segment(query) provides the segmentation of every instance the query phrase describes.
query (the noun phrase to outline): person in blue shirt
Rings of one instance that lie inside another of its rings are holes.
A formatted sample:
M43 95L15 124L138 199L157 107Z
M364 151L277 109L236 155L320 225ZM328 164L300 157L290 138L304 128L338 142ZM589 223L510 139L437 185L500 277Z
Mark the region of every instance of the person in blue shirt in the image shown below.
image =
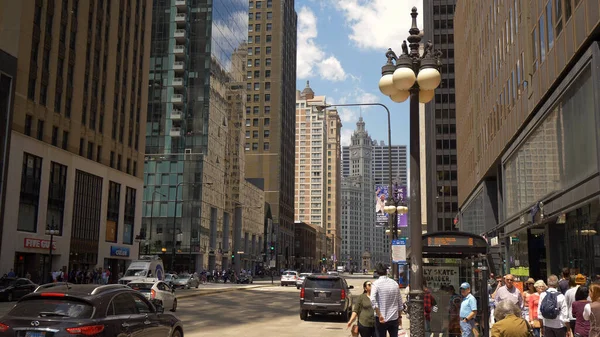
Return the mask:
M475 298L471 293L470 283L465 282L460 285L460 290L462 298L459 315L460 315L460 325L462 337L474 337L473 330L475 323L475 319L477 312L477 302Z

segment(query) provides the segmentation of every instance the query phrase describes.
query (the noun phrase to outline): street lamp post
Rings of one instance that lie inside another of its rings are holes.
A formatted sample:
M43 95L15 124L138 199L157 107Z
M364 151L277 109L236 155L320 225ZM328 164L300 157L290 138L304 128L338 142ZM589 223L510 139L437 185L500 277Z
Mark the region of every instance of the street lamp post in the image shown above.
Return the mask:
M49 254L49 261L48 266L50 275L52 272L52 266L53 246L53 239L54 235L58 235L59 231L58 226L56 226L54 221L54 217L52 217L51 223L47 225L47 227L45 233L46 235L50 235ZM45 279L46 275L44 275Z
M419 118L419 103L428 103L434 96L434 90L439 86L441 79L440 68L441 64L440 60L441 52L433 50L433 44L429 41L425 43L423 55L419 52L421 38L416 19L418 15L417 8L413 7L411 13L412 23L407 40L409 44L403 41L402 48L402 54L398 57L390 48L386 53L387 62L382 68L382 76L379 82L380 91L390 97L392 101L399 103L404 102L410 97L410 197L410 239L411 251L410 257L411 271L409 300L410 298L411 337L424 337L424 329L422 249L421 209L420 190L420 141Z
M388 194L391 193L392 189L393 172L392 171L392 154L391 131L391 116L390 111L386 105L379 103L349 103L351 104L346 104L324 105L316 106L317 110L321 111L327 107L362 106L381 106L386 110L387 114L388 140L388 158L389 156L388 165ZM397 239L397 223L398 222L394 223L391 215L388 220L390 230L393 234L392 239ZM395 278L398 279L398 267L396 264L392 264L392 272Z

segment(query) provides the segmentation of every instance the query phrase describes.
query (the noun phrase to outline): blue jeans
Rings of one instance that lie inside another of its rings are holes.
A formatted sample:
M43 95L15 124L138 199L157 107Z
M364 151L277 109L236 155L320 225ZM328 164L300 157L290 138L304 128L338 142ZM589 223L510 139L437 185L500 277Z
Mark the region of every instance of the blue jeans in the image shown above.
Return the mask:
M460 322L461 333L462 337L472 337L474 336L473 331L474 324L474 320L473 319L465 323L462 319Z

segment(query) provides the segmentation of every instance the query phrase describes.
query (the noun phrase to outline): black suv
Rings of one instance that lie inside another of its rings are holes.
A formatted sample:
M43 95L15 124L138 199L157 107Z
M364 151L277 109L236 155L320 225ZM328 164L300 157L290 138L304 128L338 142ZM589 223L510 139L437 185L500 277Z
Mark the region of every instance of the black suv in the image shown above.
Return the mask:
M171 314L164 314L164 309L157 304L151 303L140 293L124 285L104 285L56 283L41 286L33 293L23 297L4 317L0 318L0 336L37 337L92 336L134 336L155 337L162 336L183 337L183 327L181 321Z
M300 294L300 319L306 320L309 314L322 313L324 314L331 313L341 314L340 320L344 321L349 320L352 310L352 296L349 290L354 288L348 285L344 278L337 275L317 274L306 276L303 283Z

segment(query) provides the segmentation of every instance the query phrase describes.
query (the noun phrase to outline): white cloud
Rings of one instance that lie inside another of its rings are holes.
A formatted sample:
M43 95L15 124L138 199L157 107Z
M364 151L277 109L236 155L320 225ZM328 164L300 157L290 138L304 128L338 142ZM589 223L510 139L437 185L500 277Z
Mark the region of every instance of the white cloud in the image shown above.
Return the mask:
M419 10L419 15L417 19L418 28L422 29L422 0L331 0L337 9L343 12L346 20L346 24L350 27L350 31L349 38L356 46L362 49L372 49L385 51L387 48L400 49L402 41L409 35L408 31L412 23L412 19L410 15L412 7L416 6Z
M338 59L332 55L327 55L319 45L315 41L318 35L317 26L317 18L310 8L304 6L298 11L297 46L297 78L302 79L311 78L318 74L323 79L331 81L341 81L345 79L347 75Z

